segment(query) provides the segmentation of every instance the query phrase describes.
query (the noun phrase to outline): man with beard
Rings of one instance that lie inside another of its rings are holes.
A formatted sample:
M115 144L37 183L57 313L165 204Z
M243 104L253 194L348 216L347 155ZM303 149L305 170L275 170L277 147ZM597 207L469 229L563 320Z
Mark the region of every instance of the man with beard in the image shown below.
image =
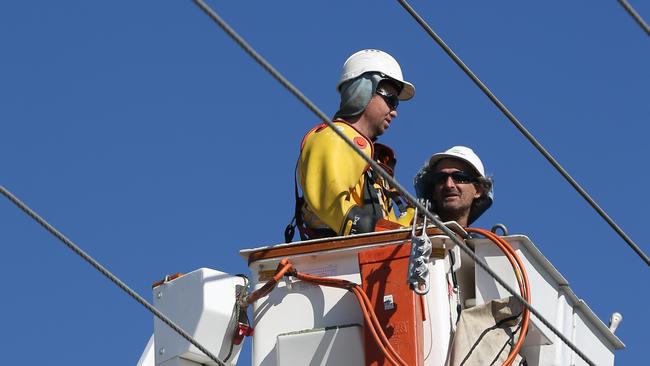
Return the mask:
M486 177L483 164L477 155L470 148L463 146L455 146L446 151L432 155L428 162L418 173L415 178L414 183L418 198L430 200L431 204L430 210L436 213L444 221L455 221L463 227L467 227L492 205L493 199L493 182L491 178Z

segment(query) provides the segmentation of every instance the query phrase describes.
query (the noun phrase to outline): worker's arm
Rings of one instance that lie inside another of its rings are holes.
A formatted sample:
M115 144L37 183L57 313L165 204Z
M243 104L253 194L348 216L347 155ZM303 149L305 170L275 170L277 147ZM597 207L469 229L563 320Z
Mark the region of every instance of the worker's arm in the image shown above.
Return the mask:
M322 221L336 232L343 235L354 233L369 232L374 231L375 220L371 205L362 206L363 189L363 176L368 164L333 131L328 127L321 130L310 133L303 143L300 159L299 170L300 181L304 197L309 207ZM347 124L337 123L338 127L368 156L372 156L372 143Z

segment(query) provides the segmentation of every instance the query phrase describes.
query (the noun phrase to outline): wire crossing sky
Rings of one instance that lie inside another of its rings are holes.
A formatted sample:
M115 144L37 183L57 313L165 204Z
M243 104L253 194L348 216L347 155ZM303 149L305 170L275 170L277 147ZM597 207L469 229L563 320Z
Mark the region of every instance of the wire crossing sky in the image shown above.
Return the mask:
M153 314L215 362L219 365L226 365L205 347L198 342L188 333L148 302L111 272L84 251L77 245L60 232L10 192L4 187L0 185L0 193L3 195L50 233L58 239L112 282Z
M650 27L636 10L625 0L618 0L619 2L630 15L639 25L650 37Z
M472 80L513 124L520 131L566 180L590 205L635 252L649 267L650 265L650 259L643 251L609 216L592 198L582 187L543 146L523 125L517 118L490 90L451 49L446 44L414 9L404 0L397 0L434 40Z

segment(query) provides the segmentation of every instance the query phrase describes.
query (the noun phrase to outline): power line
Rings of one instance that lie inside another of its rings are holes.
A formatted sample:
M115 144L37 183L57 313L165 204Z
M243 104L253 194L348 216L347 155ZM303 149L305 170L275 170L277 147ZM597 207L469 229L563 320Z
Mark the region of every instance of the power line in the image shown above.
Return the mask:
M633 18L650 37L650 27L638 13L627 1L628 0L618 0L618 1L624 8Z
M343 132L338 130L330 119L312 102L258 53L238 34L212 9L202 0L192 0L247 53L308 108L326 124L351 148L362 158L380 175L396 189L412 204L422 212L441 230L485 271L510 293L571 349L588 364L594 366L595 364L581 351L534 308L502 279L462 241L457 238L455 233L448 228L436 217L430 212L398 182L392 177L371 158L364 154Z
M591 206L610 226L636 253L649 267L650 265L650 258L643 251L609 216L578 183L540 143L507 108L469 68L438 35L416 11L404 0L397 0L417 22L452 59L512 123L528 140L553 166L565 179Z
M19 208L67 246L125 292L157 317L180 335L196 347L212 360L221 366L225 366L225 363L220 360L213 354L198 342L189 334L177 325L170 319L150 304L142 297L97 261L85 252L78 246L51 225L4 187L0 185L0 192Z

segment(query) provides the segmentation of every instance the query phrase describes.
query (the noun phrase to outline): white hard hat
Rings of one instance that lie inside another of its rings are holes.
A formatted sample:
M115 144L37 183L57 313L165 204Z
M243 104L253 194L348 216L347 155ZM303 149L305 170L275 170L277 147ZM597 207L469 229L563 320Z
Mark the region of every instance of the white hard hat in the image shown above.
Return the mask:
M399 63L390 55L383 51L375 49L364 49L353 54L346 60L343 66L340 79L337 85L337 92L343 83L349 80L354 79L363 74L369 72L375 72L380 73L390 79L397 81L402 87L398 98L401 100L407 100L412 98L415 93L414 85L402 79L404 78Z
M469 164L480 176L485 177L485 173L483 164L478 156L474 152L472 149L464 146L455 146L441 153L437 153L431 156L429 160L429 167L433 168L437 162L443 159L448 158L453 158L461 160Z
M431 179L436 163L446 158L451 158L460 160L465 162L473 168L477 174L486 179L489 185L487 192L477 199L473 201L468 220L469 225L473 222L492 205L494 199L493 182L492 177L486 177L483 164L480 159L471 148L463 146L455 146L443 152L433 154L429 160L419 171L414 178L414 185L417 197L424 199L432 199L433 185ZM435 210L435 202L432 202L434 206L432 210Z

